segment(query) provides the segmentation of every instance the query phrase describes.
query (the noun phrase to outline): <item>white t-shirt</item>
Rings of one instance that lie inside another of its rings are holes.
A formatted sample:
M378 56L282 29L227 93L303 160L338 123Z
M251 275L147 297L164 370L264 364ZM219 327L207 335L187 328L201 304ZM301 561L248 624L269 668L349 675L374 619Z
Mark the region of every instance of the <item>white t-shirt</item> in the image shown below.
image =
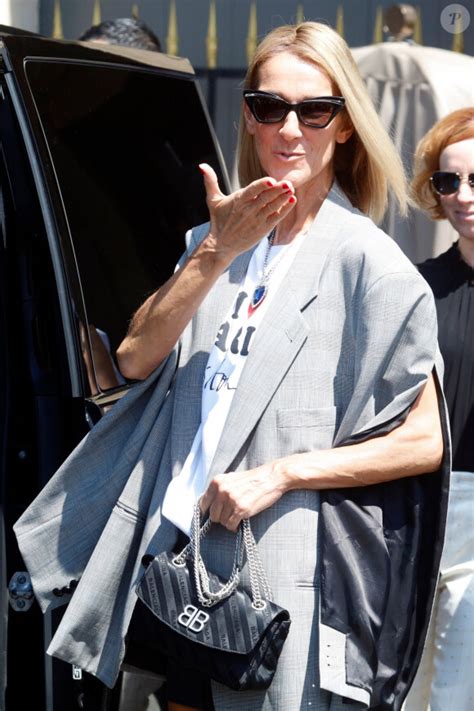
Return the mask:
M251 298L255 289L262 281L264 261L268 246L268 238L264 237L260 242L250 260L246 274L240 285L236 297L219 330L213 347L210 352L203 383L201 411L201 422L188 456L179 475L170 482L164 498L162 510L163 515L189 536L195 502L205 490L207 477L223 431L232 400L258 327L267 311L269 303L276 292L294 257L299 239L287 245L271 247L267 262L266 272L272 269L267 285L266 296L258 308L249 315L248 310Z

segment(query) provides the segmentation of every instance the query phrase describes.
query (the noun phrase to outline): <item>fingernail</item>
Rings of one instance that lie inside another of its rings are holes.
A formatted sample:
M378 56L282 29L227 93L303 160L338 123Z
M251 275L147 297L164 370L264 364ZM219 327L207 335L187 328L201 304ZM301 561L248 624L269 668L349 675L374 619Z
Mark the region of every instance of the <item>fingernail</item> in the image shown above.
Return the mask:
M293 195L289 198L288 202L291 204L292 204L296 203L296 199Z
M286 190L291 190L291 186L287 183L285 181L282 185L283 189Z
M269 187L273 187L273 182L269 180L269 181L266 182L266 185Z

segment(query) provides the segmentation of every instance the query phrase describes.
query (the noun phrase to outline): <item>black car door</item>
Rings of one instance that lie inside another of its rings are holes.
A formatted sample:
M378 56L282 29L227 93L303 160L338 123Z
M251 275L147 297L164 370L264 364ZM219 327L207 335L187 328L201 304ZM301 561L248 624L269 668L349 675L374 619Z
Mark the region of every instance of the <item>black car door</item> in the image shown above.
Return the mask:
M7 353L5 347L6 341L6 271L4 233L4 213L2 195L0 190L0 344L4 344L0 348L0 709L4 709L5 701L7 649L7 626L8 606L7 587L5 525L4 506L5 493L4 489L5 479L5 469L7 421L8 387Z
M118 371L113 354L126 332L128 321L140 302L167 278L183 250L185 230L207 219L204 190L197 165L204 161L214 165L225 190L227 183L220 153L189 62L153 53L48 40L5 30L1 38L0 95L0 190L1 194L0 291L0 335L3 345L0 363L0 509L3 513L6 555L2 557L2 590L9 580L8 649L6 672L6 709L30 708L58 711L88 707L88 697L100 696L102 707L113 697L76 669L46 657L45 649L61 614L41 616L10 527L93 423L131 386ZM7 638L2 624L0 644Z

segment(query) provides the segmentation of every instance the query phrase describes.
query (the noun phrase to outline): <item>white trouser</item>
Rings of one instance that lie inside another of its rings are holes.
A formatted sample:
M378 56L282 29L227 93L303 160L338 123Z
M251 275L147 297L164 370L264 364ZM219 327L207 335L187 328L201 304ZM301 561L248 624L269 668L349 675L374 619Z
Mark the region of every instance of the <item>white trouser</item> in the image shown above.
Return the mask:
M474 707L474 472L453 472L450 489L446 535L441 564L441 572L429 631L419 670L404 706L404 711L473 711Z

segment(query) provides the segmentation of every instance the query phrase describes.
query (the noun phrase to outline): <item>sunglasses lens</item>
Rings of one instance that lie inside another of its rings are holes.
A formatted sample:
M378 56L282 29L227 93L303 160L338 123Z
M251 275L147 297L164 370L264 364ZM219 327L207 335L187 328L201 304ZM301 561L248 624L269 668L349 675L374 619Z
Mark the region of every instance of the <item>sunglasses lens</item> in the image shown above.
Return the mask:
M278 97L261 92L243 92L246 102L256 120L262 123L278 123L284 120L289 111L295 110L300 121L306 125L318 128L325 128L342 108L345 103L342 99L338 101L337 97L331 101L326 97L319 99L309 99L299 103L291 104Z
M306 101L301 104L300 113L302 121L309 125L317 127L323 127L327 125L332 118L335 108L333 104L327 102L313 101Z
M250 107L257 121L265 123L279 122L285 117L285 104L277 99L276 98L261 96L255 96L250 98L251 100Z
M460 184L460 178L455 172L448 172L438 171L433 174L432 179L432 183L435 190L442 195L447 195L455 193L458 189Z

